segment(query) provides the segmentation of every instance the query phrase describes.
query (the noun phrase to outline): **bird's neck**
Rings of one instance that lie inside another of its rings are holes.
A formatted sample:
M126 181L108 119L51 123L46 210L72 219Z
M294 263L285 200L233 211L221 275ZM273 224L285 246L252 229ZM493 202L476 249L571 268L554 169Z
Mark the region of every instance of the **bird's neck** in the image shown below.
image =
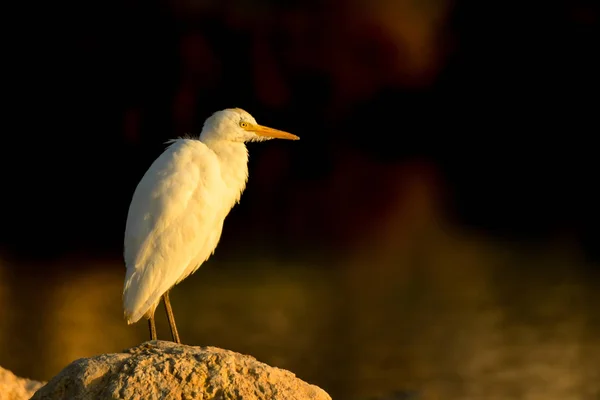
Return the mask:
M248 177L248 150L244 143L219 140L209 140L204 143L216 154L219 159L222 178L226 185L230 189L231 199L235 205L239 201L242 193L246 185Z

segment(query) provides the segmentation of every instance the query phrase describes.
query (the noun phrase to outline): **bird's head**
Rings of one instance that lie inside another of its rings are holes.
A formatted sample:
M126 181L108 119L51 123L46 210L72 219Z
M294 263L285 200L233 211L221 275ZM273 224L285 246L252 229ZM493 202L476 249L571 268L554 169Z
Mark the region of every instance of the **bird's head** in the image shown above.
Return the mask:
M215 112L205 121L201 135L201 140L220 140L236 142L240 142L263 141L275 138L293 140L299 140L298 136L279 130L260 125L256 121L249 113L239 108L231 108Z

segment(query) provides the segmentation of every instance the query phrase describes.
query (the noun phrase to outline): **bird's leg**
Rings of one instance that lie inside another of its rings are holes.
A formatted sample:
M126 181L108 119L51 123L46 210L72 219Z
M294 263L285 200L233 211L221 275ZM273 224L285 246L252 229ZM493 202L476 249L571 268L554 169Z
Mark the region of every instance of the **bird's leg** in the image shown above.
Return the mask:
M165 307L171 331L173 341L181 345L181 343L175 322L175 320L170 301L169 294L168 290L163 296Z
M149 325L149 329L151 338L151 340L157 340L156 326L155 323L154 315L152 315L148 320Z

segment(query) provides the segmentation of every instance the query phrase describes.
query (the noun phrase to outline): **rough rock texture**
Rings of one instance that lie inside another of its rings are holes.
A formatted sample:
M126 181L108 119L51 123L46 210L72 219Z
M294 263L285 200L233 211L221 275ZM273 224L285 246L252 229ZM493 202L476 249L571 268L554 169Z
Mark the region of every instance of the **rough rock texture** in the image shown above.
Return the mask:
M332 399L326 392L295 377L294 373L266 365L249 356L213 347L193 347L162 341L151 341L127 350L123 353L109 354L74 361L48 382L48 384L36 392L32 399L190 399L217 400L236 399L253 400L264 399L277 400Z
M0 367L0 400L23 400L30 399L34 392L44 385L45 383L18 377L9 371Z

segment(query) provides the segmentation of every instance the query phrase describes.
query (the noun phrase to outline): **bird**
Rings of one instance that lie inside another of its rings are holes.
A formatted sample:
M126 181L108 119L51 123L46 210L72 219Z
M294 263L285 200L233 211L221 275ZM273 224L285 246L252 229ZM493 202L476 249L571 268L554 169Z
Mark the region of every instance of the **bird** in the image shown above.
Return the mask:
M157 340L154 314L162 298L164 303L173 342L181 343L169 297L169 290L192 274L214 253L220 239L225 219L231 210L240 200L248 179L248 157L247 142L257 142L274 139L300 140L297 135L260 125L249 113L239 108L228 108L214 113L206 119L198 138L180 138L168 140L166 149L151 165L139 182L133 194L127 216L124 239L124 258L126 270L123 292L124 316L128 325L136 323L143 317L147 318L151 340Z

